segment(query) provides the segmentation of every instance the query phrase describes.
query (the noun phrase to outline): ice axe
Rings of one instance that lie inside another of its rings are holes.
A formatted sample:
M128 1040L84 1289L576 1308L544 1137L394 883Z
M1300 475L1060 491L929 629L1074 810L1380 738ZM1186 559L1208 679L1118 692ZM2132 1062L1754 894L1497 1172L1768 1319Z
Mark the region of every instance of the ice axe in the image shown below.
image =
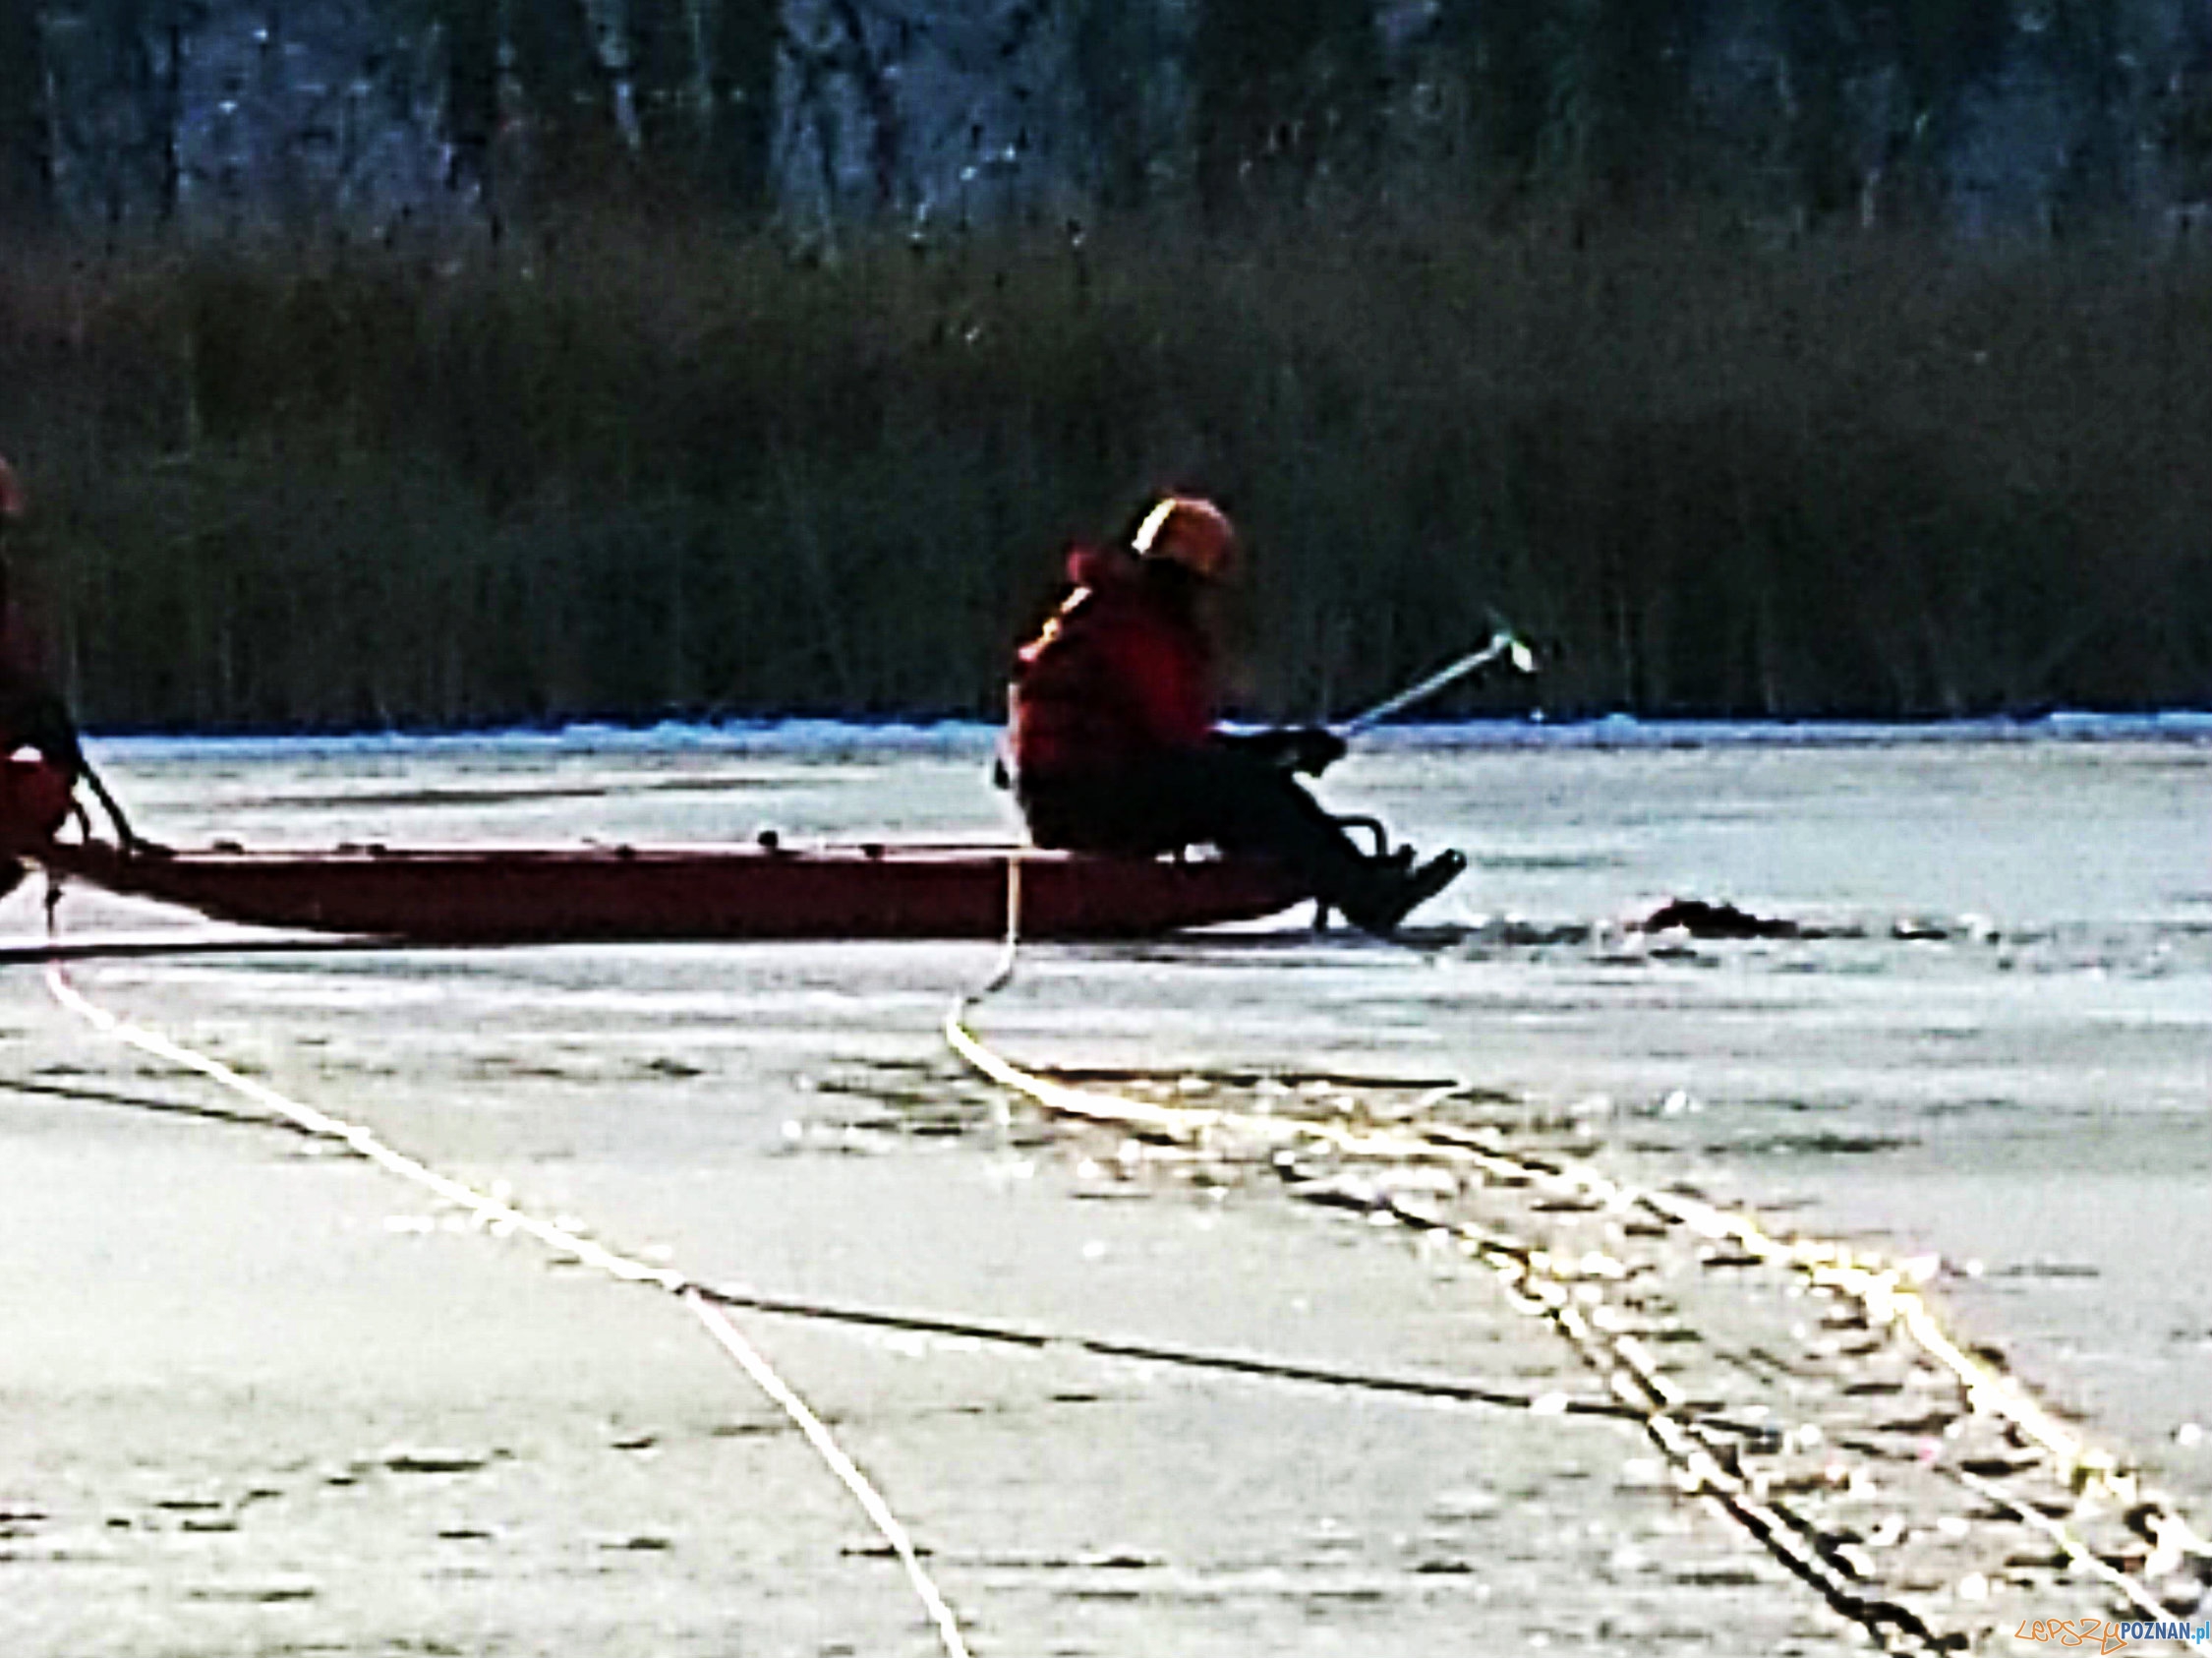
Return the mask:
M1334 729L1339 737L1349 738L1365 732L1501 658L1523 674L1532 675L1538 671L1535 653L1501 617L1492 612L1493 635L1486 644L1447 665Z

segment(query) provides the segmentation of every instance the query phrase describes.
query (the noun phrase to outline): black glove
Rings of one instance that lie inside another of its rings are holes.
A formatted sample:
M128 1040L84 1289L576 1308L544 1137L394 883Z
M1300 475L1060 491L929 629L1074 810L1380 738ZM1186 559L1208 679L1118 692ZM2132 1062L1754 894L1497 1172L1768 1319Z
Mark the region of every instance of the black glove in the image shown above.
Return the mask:
M1305 727L1288 730L1289 769L1316 778L1348 752L1346 740L1334 732L1322 727Z
M1273 729L1225 740L1229 745L1285 770L1316 777L1348 751L1344 739L1321 727L1292 727Z

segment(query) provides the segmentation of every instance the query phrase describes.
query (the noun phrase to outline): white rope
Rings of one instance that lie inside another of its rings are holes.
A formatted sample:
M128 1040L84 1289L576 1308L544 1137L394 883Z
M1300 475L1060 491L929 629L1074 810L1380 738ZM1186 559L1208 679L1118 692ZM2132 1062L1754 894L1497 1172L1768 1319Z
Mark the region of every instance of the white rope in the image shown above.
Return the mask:
M1382 1132L1278 1116L1166 1104L1072 1087L1014 1063L991 1049L965 1024L970 1009L1011 977L1011 961L985 990L955 1003L942 1028L949 1046L979 1073L1055 1115L1129 1128L1189 1144L1227 1129L1281 1143L1305 1140L1356 1157L1459 1162L1619 1209L1635 1206L1707 1238L1733 1241L1761 1259L1854 1299L1876 1325L1893 1325L1959 1383L1974 1413L1996 1416L2046 1453L2065 1482L2078 1491L2094 1488L2122 1504L2153 1503L2169 1527L2161 1539L2179 1552L2212 1557L2212 1550L2168 1498L2148 1492L2137 1475L2073 1434L2016 1379L1959 1347L1900 1268L1865 1251L1815 1238L1775 1239L1751 1218L1687 1197L1618 1183L1591 1168L1531 1162L1515 1155L1501 1139L1484 1131L1415 1122ZM1673 1460L1697 1472L1708 1494L1731 1498L1726 1507L1793 1569L1842 1607L1859 1601L1853 1588L1789 1542L1787 1529L1714 1473L1719 1465L1684 1432L1658 1378L1639 1362L1622 1365L1652 1395L1646 1423ZM1511 1291L1528 1274L1529 1261L1492 1248L1498 1239L1392 1206L1395 1216L1409 1225L1459 1232L1499 1269ZM2168 1615L2141 1580L2097 1562L2098 1575L2140 1610ZM2037 1514L2036 1522L2077 1561L2095 1558L2062 1523ZM1550 1295L1515 1296L1522 1310L1560 1321L1573 1310ZM1465 1091L1461 1084L1428 1096L1438 1099Z
M910 1537L878 1491L837 1442L825 1424L711 1300L712 1291L670 1268L657 1267L608 1249L568 1228L542 1220L386 1145L373 1130L332 1117L240 1073L219 1061L131 1023L87 999L70 983L58 961L47 963L46 983L57 1002L100 1032L132 1047L202 1076L262 1106L309 1135L339 1143L358 1155L462 1209L478 1220L528 1235L553 1254L595 1269L619 1281L650 1286L678 1297L760 1391L779 1406L859 1506L901 1563L949 1658L972 1658L952 1610L922 1565Z
M2016 1379L1960 1348L1896 1265L1823 1239L1772 1237L1751 1217L1685 1197L1618 1183L1588 1167L1554 1167L1518 1158L1496 1135L1417 1121L1383 1132L1291 1118L1164 1104L1070 1086L1014 1063L992 1049L967 1025L972 1010L1012 982L1019 944L1019 854L1009 859L1008 924L1001 958L989 982L955 1001L941 1028L948 1045L979 1074L1054 1115L1134 1129L1189 1144L1226 1128L1257 1134L1280 1144L1307 1140L1351 1156L1470 1163L1486 1173L1508 1174L1617 1208L1636 1206L1708 1238L1732 1240L1766 1262L1795 1271L1813 1284L1848 1295L1879 1325L1893 1325L1961 1385L1973 1412L1997 1416L2051 1457L2067 1484L2078 1491L2093 1488L2124 1504L2152 1502L2168 1524L2164 1541L2179 1551L2212 1559L2212 1549L2169 1498L2146 1491L2138 1475L2071 1432ZM1654 1397L1647 1424L1678 1464L1693 1445L1665 1407L1664 1389L1639 1364L1631 1364ZM1854 1598L1816 1557L1787 1563L1840 1605ZM1735 1493L1735 1514L1777 1553L1787 1553L1785 1535L1749 1510L1747 1490ZM2143 1583L2097 1562L2108 1582L2140 1610L2164 1609ZM2075 1560L2094 1559L2064 1525L2039 1515L2038 1520ZM1518 642L1502 631L1485 652L1444 671L1442 680ZM1725 1493L1710 1454L1695 1447L1708 1492ZM1498 1250L1493 1264L1512 1281L1529 1264ZM1423 1103L1435 1103L1468 1090L1465 1083L1433 1091ZM1448 1228L1479 1248L1487 1241L1471 1228ZM1539 1296L1525 1310L1551 1313L1549 1299ZM1400 1214L1412 1225L1434 1225L1422 1214Z
M969 1658L956 1616L925 1569L908 1533L874 1487L804 1400L782 1380L728 1318L696 1287L687 1287L681 1295L708 1331L757 1386L786 1412L827 1465L857 1502L901 1563L911 1585L935 1625L941 1644L953 1658Z

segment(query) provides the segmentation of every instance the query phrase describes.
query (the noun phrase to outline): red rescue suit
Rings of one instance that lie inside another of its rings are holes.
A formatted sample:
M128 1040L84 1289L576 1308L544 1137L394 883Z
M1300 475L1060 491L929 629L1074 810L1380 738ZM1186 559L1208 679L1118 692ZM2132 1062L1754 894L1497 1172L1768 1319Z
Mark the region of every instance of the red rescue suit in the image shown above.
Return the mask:
M1011 750L1017 776L1025 781L1111 775L1165 755L1200 749L1211 740L1217 712L1213 647L1185 594L1128 554L1077 549L1067 564L1075 590L1017 659L1011 692Z
M1345 751L1342 739L1318 728L1232 737L1216 733L1215 650L1200 610L1221 563L1200 568L1150 544L1157 508L1126 551L1077 551L1068 563L1075 589L1033 641L1019 652L1012 679L1010 744L1016 793L1034 844L1045 849L1141 858L1208 844L1232 855L1270 859L1296 873L1310 892L1370 932L1387 933L1417 905L1443 888L1465 865L1455 852L1416 869L1410 850L1368 857L1293 776L1293 768L1316 773Z
M77 770L81 762L74 734L47 684L36 645L13 604L0 607L0 847L35 846L53 838L70 814Z

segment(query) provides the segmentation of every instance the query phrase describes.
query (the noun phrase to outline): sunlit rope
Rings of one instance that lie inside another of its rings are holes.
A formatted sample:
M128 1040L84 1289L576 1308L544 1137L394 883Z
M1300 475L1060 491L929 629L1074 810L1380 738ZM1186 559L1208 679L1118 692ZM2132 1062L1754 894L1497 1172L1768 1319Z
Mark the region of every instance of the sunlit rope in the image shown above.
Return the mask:
M1030 1346L1065 1343L1097 1353L1332 1385L1427 1393L1553 1412L1601 1413L1639 1418L1716 1505L1730 1513L1847 1615L1926 1634L1910 1615L1821 1579L1817 1558L1787 1536L1792 1522L1760 1504L1690 1435L1733 1424L1668 1414L1669 1387L1622 1337L1607 1378L1621 1405L1503 1394L1468 1386L1377 1377L1238 1357L786 1301L717 1289L611 1251L444 1176L382 1144L370 1130L343 1123L93 1005L70 986L58 961L47 962L47 981L58 1002L116 1038L217 1082L311 1135L330 1140L487 1220L533 1237L555 1254L680 1297L740 1367L790 1418L867 1513L907 1572L948 1652L965 1658L958 1626L896 1518L819 1421L720 1311L723 1306L884 1325ZM1019 941L1020 855L1008 863L1008 923L1002 956L989 983L956 1002L944 1025L949 1044L984 1075L1053 1112L1191 1142L1222 1127L1316 1143L1353 1157L1439 1159L1514 1176L1618 1207L1632 1204L1712 1239L1725 1238L1859 1301L1873 1321L1896 1324L1959 1380L1975 1412L2002 1416L2052 1455L2077 1490L2095 1485L2124 1501L2144 1501L2136 1479L2107 1454L2089 1450L2009 1377L1978 1362L1950 1340L1900 1271L1871 1255L1816 1240L1774 1240L1750 1219L1678 1195L1626 1187L1594 1172L1518 1158L1492 1136L1448 1124L1380 1132L1276 1116L1160 1105L1062 1084L1004 1061L965 1029L969 1010L1012 980ZM1551 1313L1572 1341L1581 1316L1553 1294L1516 1292L1532 1267L1550 1270L1542 1255L1469 1227L1450 1227L1472 1251L1489 1258L1523 1311ZM2098 1561L2065 1527L1990 1490L1986 1493L2030 1520L2142 1611L2163 1618L2166 1611L2138 1580ZM2212 1551L2163 1503L2162 1548L2202 1555ZM1433 1217L1392 1207L1397 1219L1435 1227ZM1463 1091L1456 1085L1430 1091L1423 1104L1434 1104Z
M981 1041L968 1025L973 1008L1011 982L1019 941L1015 864L1010 860L1009 927L1001 963L988 984L955 1001L942 1026L947 1044L978 1073L1053 1114L1192 1144L1225 1128L1282 1143L1311 1142L1353 1157L1459 1162L1560 1190L1614 1208L1637 1207L1715 1241L1726 1240L1859 1303L1872 1325L1894 1326L1960 1384L1973 1413L1998 1417L2049 1455L2071 1490L2100 1490L2120 1504L2152 1503L2161 1512L2160 1549L2212 1558L2212 1549L2168 1500L2151 1494L2110 1453L2090 1448L2011 1377L1968 1353L1946 1332L1903 1269L1827 1239L1775 1239L1751 1217L1680 1195L1624 1185L1591 1169L1533 1161L1517 1155L1495 1135L1444 1124L1381 1132L1289 1117L1166 1104L1072 1086L1017 1065ZM1632 1403L1654 1439L1714 1502L1840 1611L1878 1635L1887 1625L1926 1645L1935 1637L1908 1609L1863 1598L1823 1558L1792 1537L1790 1524L1717 1460L1696 1436L1697 1422L1674 1414L1675 1392L1631 1336L1610 1340L1612 1364L1600 1363L1623 1403ZM1596 1363L1589 1324L1566 1296L1519 1289L1552 1265L1545 1256L1492 1235L1390 1204L1393 1216L1415 1227L1450 1232L1496 1267L1516 1307L1548 1318ZM2094 1574L2155 1620L2171 1616L2140 1578L2103 1563L2061 1522L2007 1500L2008 1509L2026 1514L2075 1562L2094 1561ZM1423 1102L1429 1106L1466 1091L1465 1084L1434 1090ZM1973 1490L1987 1485L1961 1473Z
M942 1646L956 1658L967 1658L967 1650L955 1615L921 1564L909 1534L869 1480L844 1451L819 1417L766 1361L720 1309L696 1287L687 1287L682 1296L711 1333L765 1394L782 1408L855 1500L895 1553L935 1627Z
M653 1287L679 1298L759 1390L781 1408L835 1476L853 1497L902 1567L949 1658L972 1658L954 1613L922 1564L909 1535L873 1485L840 1446L822 1421L715 1304L718 1293L671 1269L654 1266L604 1247L570 1229L545 1221L389 1147L369 1128L342 1121L284 1095L212 1058L133 1024L85 998L70 981L58 961L46 967L46 984L58 1003L97 1030L134 1048L204 1077L268 1110L309 1135L338 1143L356 1155L468 1212L476 1220L524 1234L556 1255L597 1270L620 1281Z
M1284 1142L1308 1141L1348 1155L1465 1163L1617 1208L1637 1207L1715 1241L1731 1241L1772 1264L1784 1266L1860 1303L1875 1324L1898 1326L1910 1339L1959 1382L1976 1413L2001 1417L2053 1457L2072 1484L2098 1487L2123 1505L2150 1500L2137 1476L2109 1453L2091 1447L2031 1394L2017 1380L1968 1353L1947 1332L1905 1270L1871 1253L1818 1238L1776 1239L1750 1217L1682 1195L1622 1184L1597 1172L1525 1159L1514 1155L1495 1137L1456 1126L1431 1125L1421 1131L1368 1131L1291 1117L1164 1104L1066 1085L1013 1064L981 1042L964 1024L965 1003L947 1020L946 1036L953 1049L988 1078L1015 1090L1053 1114L1117 1124L1188 1143L1224 1129ZM2212 1546L2191 1534L2182 1547L2212 1555Z
M1223 1374L1341 1390L1539 1410L1543 1413L1624 1416L1632 1413L1618 1404L1496 1387L1462 1379L1407 1375L1300 1362L1257 1353L1209 1349L1107 1335L1082 1331L772 1293L685 1279L681 1288L721 1307L774 1316L1039 1352L1053 1349L1079 1352L1104 1360ZM232 1125L275 1127L313 1133L305 1121L268 1101L274 1114L224 1111L156 1100L101 1096L17 1081L0 1083L0 1090L82 1098L142 1109L181 1112ZM113 946L96 942L57 950L68 961L105 955ZM133 941L126 948L131 956L173 953L159 941ZM235 953L243 946L227 939L217 946L188 940L186 955L212 948ZM654 1287L669 1287L675 1275L662 1269L647 1270ZM515 1212L499 1217L518 1230L535 1224ZM561 1244L559 1253L577 1253Z
M2085 1546L2064 1524L2007 1493L1992 1482L1964 1469L1952 1469L1950 1476L1977 1495L2007 1510L2022 1522L2039 1531L2066 1556L2071 1569L2091 1574L2119 1593L2154 1622L2172 1622L2174 1615L2133 1576L2113 1567ZM2202 1649L2204 1642L2191 1640L2189 1644Z
M1864 1597L1799 1538L1787 1518L1758 1498L1747 1482L1724 1467L1703 1441L1696 1418L1676 1414L1677 1392L1637 1351L1633 1337L1601 1338L1544 1253L1478 1228L1454 1226L1394 1205L1387 1212L1404 1223L1451 1235L1496 1272L1515 1310L1548 1320L1599 1372L1618 1402L1617 1413L1636 1422L1684 1474L1690 1489L1757 1539L1787 1569L1887 1646L1886 1629L1899 1631L1925 1651L1937 1650L1934 1634L1909 1609ZM953 1048L987 1077L1023 1095L1048 1112L1191 1140L1221 1127L1248 1128L1279 1141L1304 1137L1366 1155L1402 1155L1426 1149L1439 1160L1469 1162L1476 1158L1470 1148L1433 1145L1404 1134L1367 1134L1332 1124L1157 1104L1071 1087L1012 1064L980 1041L963 1024L969 1003L963 1001L948 1015L944 1032Z

